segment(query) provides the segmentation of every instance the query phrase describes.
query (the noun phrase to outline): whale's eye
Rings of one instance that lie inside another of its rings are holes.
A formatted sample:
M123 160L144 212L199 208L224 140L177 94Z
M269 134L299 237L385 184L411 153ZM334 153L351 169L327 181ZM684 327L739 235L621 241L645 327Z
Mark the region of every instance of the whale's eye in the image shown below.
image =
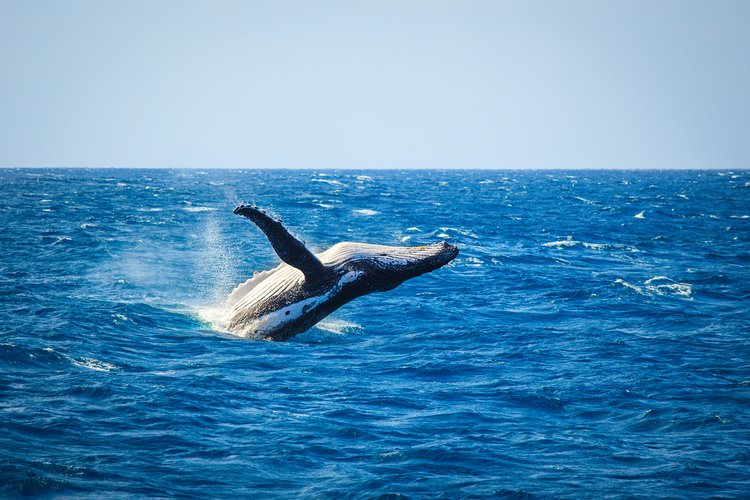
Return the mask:
M285 315L288 315L286 316L290 315L290 311L288 309L285 313Z

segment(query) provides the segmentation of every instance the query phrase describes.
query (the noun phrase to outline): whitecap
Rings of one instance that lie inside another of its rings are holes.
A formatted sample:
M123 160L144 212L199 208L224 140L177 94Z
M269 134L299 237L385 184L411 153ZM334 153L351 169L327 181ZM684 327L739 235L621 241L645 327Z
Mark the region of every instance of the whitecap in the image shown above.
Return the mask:
M314 178L310 180L313 182L325 183L327 184L340 187L348 187L347 185L337 180L328 179L322 178L324 179L318 179Z
M642 288L636 285L634 285L620 278L617 278L614 283L625 287L626 288L631 289L637 292L637 293L645 295Z
M189 207L184 207L184 210L190 212L204 212L215 211L219 209L213 207L197 206L187 206Z
M602 250L606 249L611 246L607 244L594 243L582 242L583 247L598 250Z
M201 307L196 309L197 317L203 322L207 324L214 330L225 333L231 333L226 330L226 308L222 306L212 306L208 307Z
M136 209L137 211L142 212L158 212L163 211L163 208L151 207L153 208L140 208Z
M656 276L645 281L644 284L647 285L647 289L661 295L677 295L688 298L692 296L692 284L677 282L665 276Z
M472 231L468 229L449 227L440 227L439 230L443 233L457 233L463 236L466 236L474 239L478 239L477 235Z
M78 359L68 355L60 353L49 347L45 347L43 350L60 356L76 366L96 371L102 371L107 372L117 370L121 369L116 365L88 357Z
M543 243L542 246L547 247L557 248L564 247L570 247L578 245L580 242L572 239L572 237L568 237L568 239L549 242Z
M404 243L410 240L411 238L411 236L407 235L408 236L403 236L400 240L401 243Z
M746 219L750 218L750 215L731 215L730 218L735 219Z
M353 213L358 215L369 216L375 215L379 214L379 212L369 209L358 209L356 210L352 210Z
M356 323L339 319L325 319L316 325L317 328L335 334L342 334L352 330L363 330L362 326Z
M418 232L421 230L417 227L410 227L406 229L406 231L413 232Z
M72 238L64 236L60 237L56 237L58 238L50 245L55 245L68 241L72 241Z
M116 365L102 361L91 358L84 358L78 359L66 356L70 362L77 366L95 371L109 372L115 370L120 369Z
M596 202L587 199L582 197L577 196L573 196L573 198L587 204L595 204Z
M372 177L365 175L357 175L356 178L357 181L363 182L368 181L372 181L373 179Z
M495 181L490 179L487 179L480 181L479 184L494 184Z
M634 218L640 219L644 219L644 215L645 211L641 211L641 212L635 215L634 214Z
M642 286L635 285L628 282L621 278L617 278L614 283L635 291L642 295L651 297L658 296L677 296L692 300L693 286L689 283L681 282L677 282L665 276L655 276L645 281Z
M541 246L553 248L574 247L579 245L585 248L595 250L603 250L612 249L625 250L631 252L640 252L637 248L621 244L609 243L594 243L575 240L569 235L567 239L543 243Z
M685 200L689 200L689 197L687 195L683 194L677 194L677 197L681 198Z

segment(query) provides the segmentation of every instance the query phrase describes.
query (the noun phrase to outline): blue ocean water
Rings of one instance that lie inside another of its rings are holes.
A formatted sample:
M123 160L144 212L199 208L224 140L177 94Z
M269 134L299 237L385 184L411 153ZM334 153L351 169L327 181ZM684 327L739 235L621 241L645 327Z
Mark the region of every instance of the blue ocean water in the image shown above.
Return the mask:
M195 171L101 170L0 170L0 496L26 495L116 497L130 496L387 498L664 498L749 497L750 486L750 172L650 171ZM275 212L317 252L341 240L410 246L447 239L462 252L450 265L382 294L373 294L349 303L313 330L282 343L242 340L214 330L206 319L238 282L279 262L261 231L230 210L238 203L256 203Z

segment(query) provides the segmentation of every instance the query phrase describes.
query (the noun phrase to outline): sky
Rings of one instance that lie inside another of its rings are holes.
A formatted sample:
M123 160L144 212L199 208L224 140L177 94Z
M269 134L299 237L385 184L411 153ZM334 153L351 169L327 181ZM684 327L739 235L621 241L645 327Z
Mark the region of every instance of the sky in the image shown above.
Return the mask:
M749 168L750 159L750 0L511 1L435 0L321 1L133 0L0 0L0 167L339 168Z

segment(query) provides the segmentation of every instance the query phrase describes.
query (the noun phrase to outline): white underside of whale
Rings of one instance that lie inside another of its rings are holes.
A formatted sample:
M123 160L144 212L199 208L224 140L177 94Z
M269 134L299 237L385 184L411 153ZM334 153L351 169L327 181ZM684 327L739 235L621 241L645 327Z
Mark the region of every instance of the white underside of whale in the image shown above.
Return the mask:
M343 275L335 285L325 293L294 303L262 316L243 325L242 329L234 332L236 335L247 338L259 339L264 338L267 333L281 327L286 323L292 322L300 317L307 312L326 302L330 297L338 292L348 283L355 281L362 273L359 271L352 271Z

